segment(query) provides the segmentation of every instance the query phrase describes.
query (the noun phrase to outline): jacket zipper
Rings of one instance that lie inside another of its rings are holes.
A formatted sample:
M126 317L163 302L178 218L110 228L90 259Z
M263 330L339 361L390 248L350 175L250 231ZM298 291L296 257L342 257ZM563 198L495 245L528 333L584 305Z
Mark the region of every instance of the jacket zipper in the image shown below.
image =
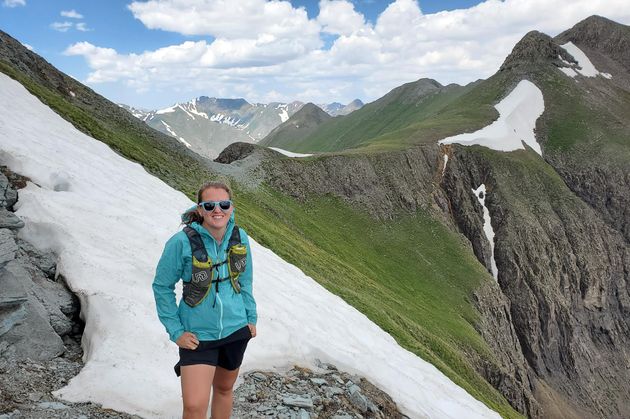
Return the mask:
M223 316L223 306L222 301L219 295L218 289L221 283L217 283L216 299L217 298L218 299L220 307L220 313L219 324L220 328L219 333L219 339L223 338L222 337L223 324L222 320ZM215 248L215 254L218 261L219 255L219 251L217 247L216 242L217 241L213 240L213 244ZM217 269L217 273L220 279L221 276L220 271L220 270L221 269Z
M219 339L223 338L222 337L223 323L222 324L223 311L223 307L222 302L218 294L217 293L217 297L220 305L220 317L219 322L220 328L219 335Z

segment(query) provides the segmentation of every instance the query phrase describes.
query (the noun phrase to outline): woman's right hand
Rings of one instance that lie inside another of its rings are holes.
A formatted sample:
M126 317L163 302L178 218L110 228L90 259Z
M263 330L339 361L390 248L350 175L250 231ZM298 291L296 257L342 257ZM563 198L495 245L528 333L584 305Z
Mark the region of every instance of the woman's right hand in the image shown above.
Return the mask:
M193 333L189 332L185 332L176 340L176 344L181 348L193 350L197 348L199 344L199 340L197 338Z

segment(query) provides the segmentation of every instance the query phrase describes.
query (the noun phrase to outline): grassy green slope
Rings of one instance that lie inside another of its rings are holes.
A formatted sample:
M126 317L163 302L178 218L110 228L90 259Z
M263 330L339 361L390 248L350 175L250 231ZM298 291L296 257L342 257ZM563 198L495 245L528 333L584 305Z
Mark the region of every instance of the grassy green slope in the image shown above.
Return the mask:
M428 94L420 99L410 97L409 90L413 89L417 82L399 87L377 101L370 103L346 116L333 118L320 125L313 133L299 140L293 139L284 139L282 145L277 145L289 150L299 152L336 151L358 147L373 138L378 137L431 117L437 114L452 102L472 89L474 85L462 86L450 86ZM274 142L265 145L277 146Z
M239 190L239 223L245 226L258 241L298 267L329 290L340 296L393 336L404 347L432 363L459 385L506 417L520 417L491 386L472 368L466 354L474 353L485 359L491 358L488 348L473 327L477 314L470 301L471 293L485 280L491 280L490 276L456 235L422 212L387 222L378 221L351 208L336 198L314 197L301 204L273 190L263 189L254 194Z
M473 132L489 124L499 116L498 112L494 107L505 95L510 82L509 78L503 74L499 73L488 79L474 85L465 93L454 98L446 104L443 108L418 122L410 124L400 129L372 138L359 144L357 149L363 152L370 151L379 151L403 149L416 144L435 143L441 139L466 132Z
M544 116L548 137L545 147L546 152L560 152L587 164L596 163L626 165L630 159L630 138L627 134L630 130L630 92L620 89L609 89L605 98L596 95L589 89L583 89L575 80L555 71L549 71L538 75L535 82L544 91L546 112ZM600 78L588 82L595 83L610 83Z
M472 326L477 318L469 297L480 281L492 279L457 236L422 212L388 222L379 222L331 198L315 197L304 204L264 187L252 192L234 185L239 209L238 222L261 243L300 268L329 290L343 298L388 332L404 347L431 362L455 382L505 417L520 417L497 391L488 384L473 368L469 360L471 352L492 362L489 350ZM191 197L202 182L216 175L186 153L174 154L158 148L147 136L121 126L111 126L73 105L57 94L20 75L6 65L0 65L0 70L19 81L32 93L79 129L102 141L124 156L143 165L148 171ZM371 240L364 240L367 231Z

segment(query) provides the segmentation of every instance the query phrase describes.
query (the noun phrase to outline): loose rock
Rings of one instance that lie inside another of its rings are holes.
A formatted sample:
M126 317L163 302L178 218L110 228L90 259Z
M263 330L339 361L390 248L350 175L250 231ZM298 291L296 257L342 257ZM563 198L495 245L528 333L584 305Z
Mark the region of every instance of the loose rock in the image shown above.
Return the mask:
M363 378L339 371L334 365L319 363L316 371L296 366L283 374L272 372L253 371L242 375L243 382L235 391L233 418L250 419L271 415L278 418L291 419L336 418L341 419L368 418L403 418L390 397ZM344 389L338 387L340 381L349 385ZM287 392L286 388L294 388L293 392Z

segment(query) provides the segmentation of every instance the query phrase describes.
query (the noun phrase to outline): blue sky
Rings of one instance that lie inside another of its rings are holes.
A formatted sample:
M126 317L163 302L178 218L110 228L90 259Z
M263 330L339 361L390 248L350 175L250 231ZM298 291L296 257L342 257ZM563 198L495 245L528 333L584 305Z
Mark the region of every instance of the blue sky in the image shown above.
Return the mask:
M0 28L30 47L54 65L114 101L147 108L158 108L201 95L221 97L241 97L258 102L299 100L316 102L349 101L357 97L365 101L374 100L400 84L423 77L434 78L444 84L452 82L463 84L493 74L513 46L528 31L535 28L554 35L592 14L600 14L622 23L630 24L630 14L619 0L598 3L584 0L489 0L485 2L474 0L399 0L393 1L365 0L296 0L271 4L265 0L182 0L190 5L188 9L170 0L116 0L100 1L70 0L0 0ZM204 15L190 10L204 10Z

